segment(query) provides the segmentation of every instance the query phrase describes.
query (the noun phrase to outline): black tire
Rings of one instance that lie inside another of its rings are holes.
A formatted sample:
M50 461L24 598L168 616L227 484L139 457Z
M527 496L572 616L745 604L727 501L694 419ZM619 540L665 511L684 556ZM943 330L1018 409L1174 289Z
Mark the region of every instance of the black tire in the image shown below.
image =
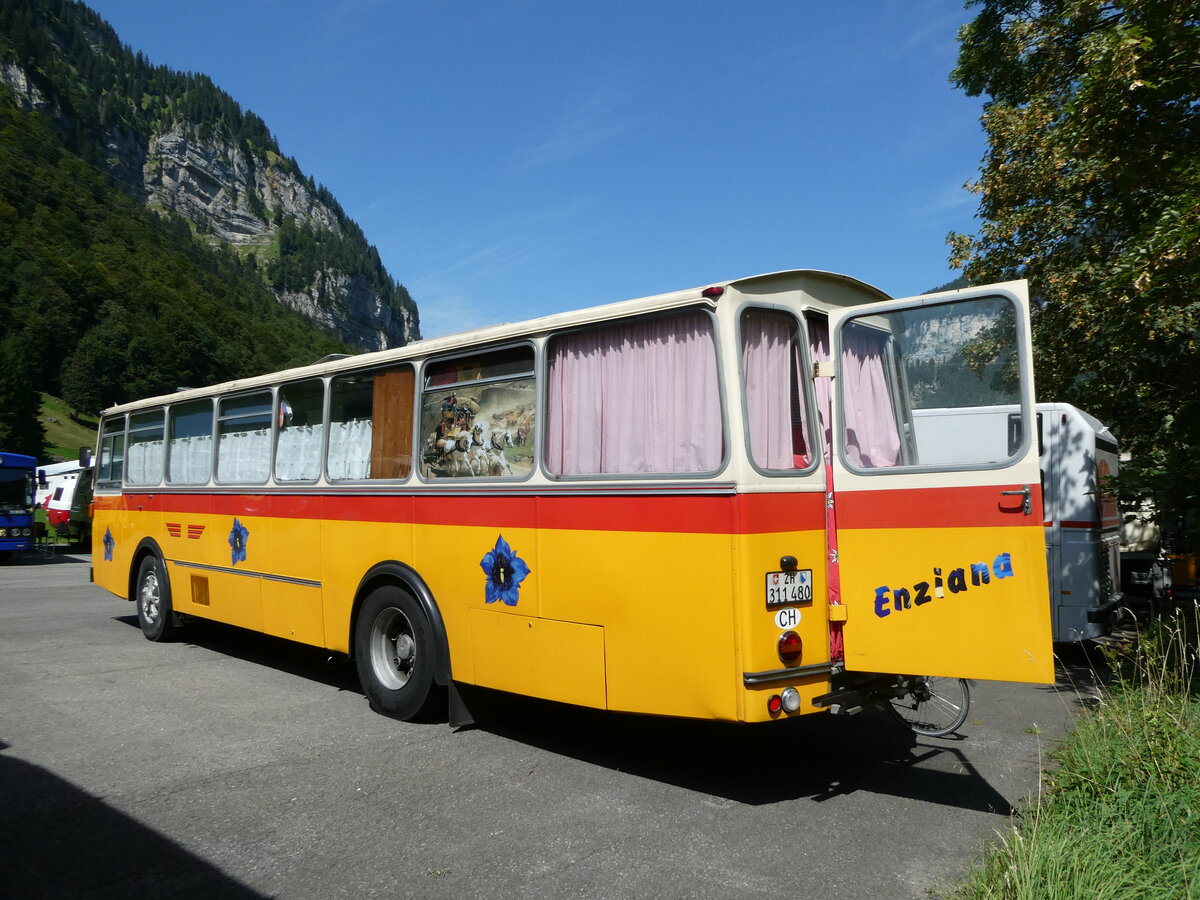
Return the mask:
M410 720L427 717L438 705L444 693L434 685L436 642L428 618L418 602L410 593L395 585L384 585L373 590L363 601L355 625L355 662L361 685L373 710L398 719Z
M912 689L905 697L892 699L887 705L892 714L905 726L920 735L938 737L956 732L965 722L969 713L970 701L969 683L964 679L943 677L923 677L911 679Z
M144 558L139 568L134 597L140 627L148 641L163 642L173 640L178 631L172 607L170 586L162 561L152 553Z

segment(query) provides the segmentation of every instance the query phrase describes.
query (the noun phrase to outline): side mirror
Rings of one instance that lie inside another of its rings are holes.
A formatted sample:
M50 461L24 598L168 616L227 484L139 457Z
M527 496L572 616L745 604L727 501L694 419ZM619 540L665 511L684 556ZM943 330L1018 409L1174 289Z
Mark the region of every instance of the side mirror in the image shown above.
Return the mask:
M48 488L48 481L44 469L37 469L37 483L40 488Z
M89 468L93 465L92 449L88 447L80 447L78 462L80 466L84 468Z

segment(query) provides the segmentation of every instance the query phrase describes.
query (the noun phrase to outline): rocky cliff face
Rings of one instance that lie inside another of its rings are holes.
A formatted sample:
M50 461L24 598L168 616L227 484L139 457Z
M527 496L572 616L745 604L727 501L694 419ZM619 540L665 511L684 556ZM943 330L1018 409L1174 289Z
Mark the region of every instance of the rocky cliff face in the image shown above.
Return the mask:
M247 154L241 146L212 138L203 140L177 126L150 139L141 166L145 198L151 206L172 210L191 220L214 239L265 259L278 235L278 224L286 215L320 230L342 233L341 216L315 196L305 180L268 159ZM363 350L377 350L405 344L419 337L414 309L392 306L365 278L326 268L313 272L311 282L301 290L276 290L278 299L339 336L344 341Z
M267 281L268 266L279 257L279 230L287 218L317 233L328 232L345 242L361 242L361 256L378 260L372 248L369 253L361 234L326 193L319 191L287 160L270 151L256 153L217 129L200 127L200 123L174 121L167 125L148 128L148 137L122 124L107 124L91 139L102 146L98 155L114 180L129 194L152 207L175 212L191 222L206 240L229 246L244 258L253 253ZM351 346L368 351L403 345L420 337L416 307L402 287L395 285L379 266L374 278L360 272L342 271L334 264L314 264L300 279L272 285L280 302L301 312ZM21 109L46 113L62 124L71 118L51 88L14 62L0 62L0 81L10 87Z

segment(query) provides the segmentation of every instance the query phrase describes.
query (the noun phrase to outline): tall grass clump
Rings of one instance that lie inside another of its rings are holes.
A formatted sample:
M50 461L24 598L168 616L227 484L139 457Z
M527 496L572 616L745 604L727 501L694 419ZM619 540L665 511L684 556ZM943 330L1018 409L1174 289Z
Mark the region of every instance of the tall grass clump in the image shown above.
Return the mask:
M1197 608L1143 629L1134 647L1111 654L1112 675L1096 708L1085 711L1052 756L1058 765L1047 774L1043 791L960 890L957 897L1050 900L1070 898L1194 898L1200 900L1200 668L1197 664L1197 629L1200 613Z

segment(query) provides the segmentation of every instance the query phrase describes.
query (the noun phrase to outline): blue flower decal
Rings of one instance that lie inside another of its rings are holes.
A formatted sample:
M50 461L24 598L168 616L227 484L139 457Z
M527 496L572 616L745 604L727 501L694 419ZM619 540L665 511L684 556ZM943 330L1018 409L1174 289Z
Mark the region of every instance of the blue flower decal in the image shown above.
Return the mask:
M487 552L479 564L487 576L485 584L486 604L500 601L509 606L516 606L519 599L520 584L531 571L526 563L519 558L502 536L498 535L495 547Z
M111 533L111 529L106 529L102 542L104 549L104 557L105 561L112 561L116 542Z
M228 539L232 553L232 564L236 565L239 561L245 562L247 557L248 529L235 517Z

